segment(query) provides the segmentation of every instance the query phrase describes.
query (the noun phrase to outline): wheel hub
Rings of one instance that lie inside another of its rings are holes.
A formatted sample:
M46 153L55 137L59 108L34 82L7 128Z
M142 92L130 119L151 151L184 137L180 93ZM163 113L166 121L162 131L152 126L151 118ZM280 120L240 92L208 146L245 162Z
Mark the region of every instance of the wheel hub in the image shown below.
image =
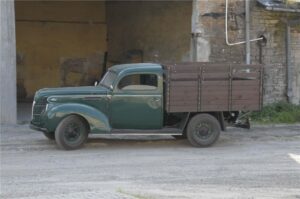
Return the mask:
M202 123L203 124L199 124L196 129L196 133L199 137L204 138L206 138L210 136L211 132L210 126L208 124Z
M80 134L80 126L79 126L76 124L70 124L66 130L64 136L65 134L65 139L69 141L75 141L79 138Z

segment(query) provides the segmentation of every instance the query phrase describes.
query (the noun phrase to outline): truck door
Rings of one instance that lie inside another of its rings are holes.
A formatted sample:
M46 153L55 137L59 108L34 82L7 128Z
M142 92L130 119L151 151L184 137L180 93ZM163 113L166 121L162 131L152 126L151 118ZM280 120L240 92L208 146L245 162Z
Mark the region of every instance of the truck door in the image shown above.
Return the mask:
M130 74L123 77L116 85L113 92L111 102L111 124L113 128L118 129L158 129L162 128L163 120L163 110L162 106L163 102L162 92L162 76L155 74L139 74Z

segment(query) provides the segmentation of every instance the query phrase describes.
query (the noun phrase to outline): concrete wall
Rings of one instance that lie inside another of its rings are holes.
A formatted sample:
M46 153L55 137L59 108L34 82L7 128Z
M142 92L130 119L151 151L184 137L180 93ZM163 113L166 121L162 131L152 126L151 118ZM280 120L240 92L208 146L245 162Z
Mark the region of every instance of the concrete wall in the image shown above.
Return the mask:
M14 7L14 1L0 1L0 81L1 79L0 88L0 124L16 124L17 117L16 102L16 59L15 61L16 53L15 26L15 19ZM0 125L0 130L2 135L1 127Z
M84 1L80 2L72 1L67 2L43 1L17 1L15 6L16 14L16 29L18 64L17 68L18 78L18 92L19 96L29 98L33 96L36 90L45 87L55 87L60 86L60 78L61 74L60 67L62 58L85 58L96 52L103 54L107 49L106 38L107 30L106 25L105 2L99 1ZM68 76L68 85L77 85L81 78L81 74L71 73ZM100 69L92 74L98 77Z
M285 43L285 24L279 20L287 15L281 12L277 12L267 11L262 8L257 6L256 1L251 1L251 38L256 38L260 35L264 35L268 41L262 49L262 62L265 66L264 89L264 102L265 104L288 99L286 98L286 66ZM210 52L209 61L214 62L245 63L245 45L230 46L226 45L224 29L225 25L225 0L220 0L214 1L205 0L199 1L200 19L204 31L201 37L210 43ZM229 40L231 43L245 40L245 20L244 1L238 0L229 0L228 27ZM300 30L294 27L291 42L291 51L294 56L292 56L292 62L295 66L294 70L299 71L300 62L298 58L299 52ZM294 73L294 102L299 104L300 100L299 95L300 85L298 81L300 77L300 73ZM259 47L256 41L251 44L251 57L252 63L259 63L260 58L259 53ZM289 18L299 17L299 15L289 14Z
M126 57L126 53L130 50L138 49L143 51L144 55L144 61L180 61L189 60L190 38L192 7L192 1L175 1L171 2L165 1L130 1L114 2L107 2L108 43L109 61L116 63L120 63L127 62Z
M293 50L292 53L292 65L294 68L294 78L293 84L294 92L293 103L300 103L299 100L300 102L300 26L297 28L293 28L291 33L291 37L292 43L291 45Z

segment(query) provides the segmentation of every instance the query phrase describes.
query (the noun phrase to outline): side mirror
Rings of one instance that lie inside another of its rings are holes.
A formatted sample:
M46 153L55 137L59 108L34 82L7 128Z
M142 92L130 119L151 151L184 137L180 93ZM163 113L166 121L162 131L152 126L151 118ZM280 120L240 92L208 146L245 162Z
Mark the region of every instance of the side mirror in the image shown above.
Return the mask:
M94 84L94 86L97 86L99 82L97 81L95 81Z

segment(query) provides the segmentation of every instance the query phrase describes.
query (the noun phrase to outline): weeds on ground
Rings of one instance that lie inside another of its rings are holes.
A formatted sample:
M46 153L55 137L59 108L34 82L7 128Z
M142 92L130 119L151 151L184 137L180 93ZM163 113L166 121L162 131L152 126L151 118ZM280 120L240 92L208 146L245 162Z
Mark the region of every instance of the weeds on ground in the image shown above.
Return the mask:
M254 112L251 114L251 118L253 122L265 124L278 123L290 123L288 124L295 123L300 123L300 105L295 105L285 102L277 102L279 103L274 103L266 106L259 112Z

